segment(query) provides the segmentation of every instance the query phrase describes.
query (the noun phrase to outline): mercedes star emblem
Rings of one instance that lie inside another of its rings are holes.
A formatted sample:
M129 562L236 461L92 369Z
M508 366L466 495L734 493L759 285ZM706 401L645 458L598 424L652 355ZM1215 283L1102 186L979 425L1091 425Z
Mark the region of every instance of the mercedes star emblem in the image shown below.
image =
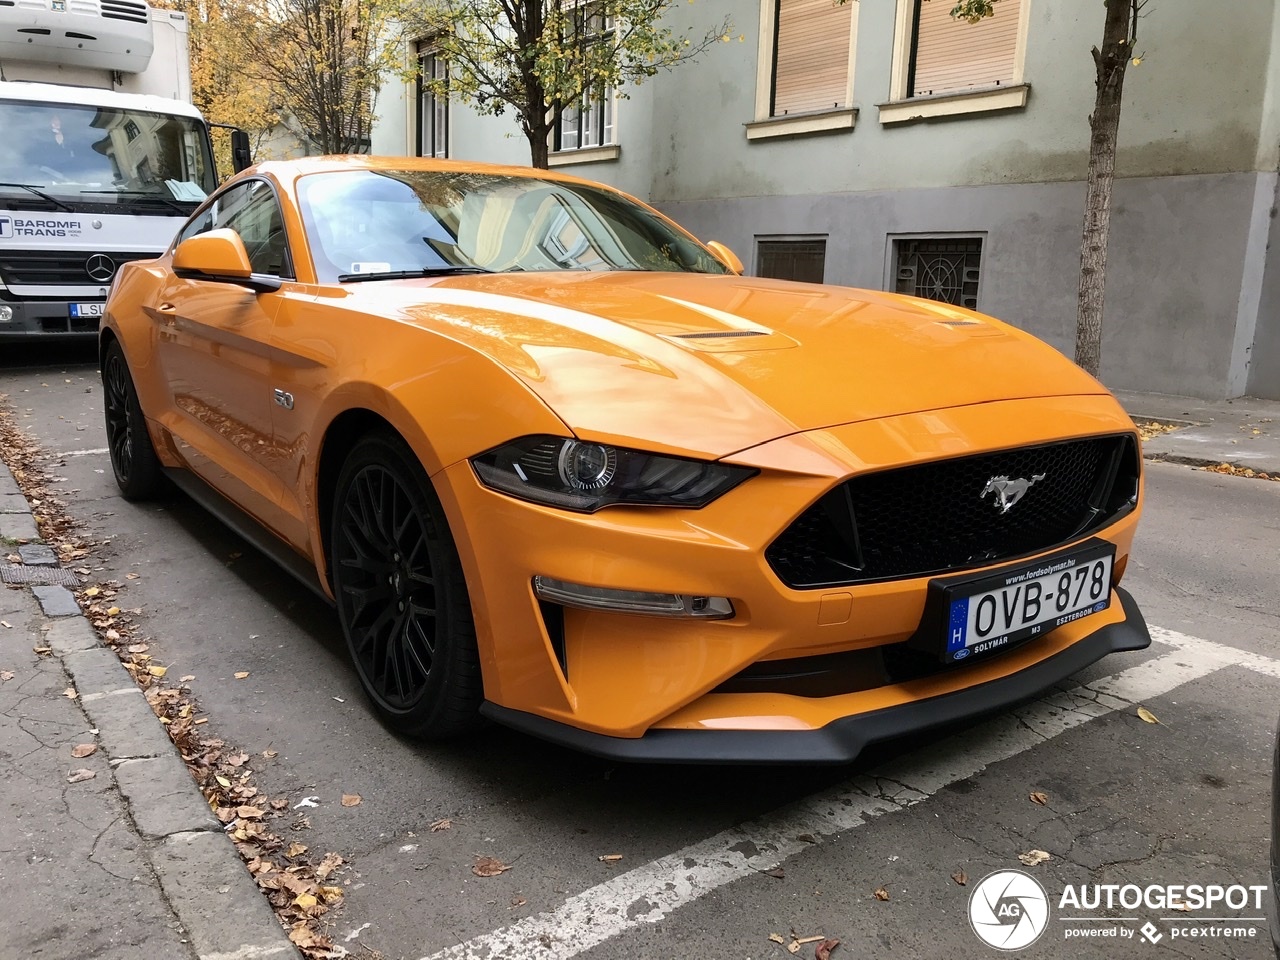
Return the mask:
M115 264L108 256L101 254L94 254L85 263L85 268L89 277L96 282L105 283L113 277L115 270Z

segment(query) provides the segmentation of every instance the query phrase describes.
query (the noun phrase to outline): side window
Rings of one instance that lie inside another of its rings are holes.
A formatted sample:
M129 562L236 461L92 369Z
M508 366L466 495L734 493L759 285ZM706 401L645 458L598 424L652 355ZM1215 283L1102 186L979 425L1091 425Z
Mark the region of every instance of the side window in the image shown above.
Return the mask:
M179 243L197 235L213 229L214 204L211 204L187 223L178 234L177 241Z
M231 229L239 234L245 246L254 273L293 278L293 273L280 208L273 191L265 181L255 180L237 186L221 195L213 206L213 228Z

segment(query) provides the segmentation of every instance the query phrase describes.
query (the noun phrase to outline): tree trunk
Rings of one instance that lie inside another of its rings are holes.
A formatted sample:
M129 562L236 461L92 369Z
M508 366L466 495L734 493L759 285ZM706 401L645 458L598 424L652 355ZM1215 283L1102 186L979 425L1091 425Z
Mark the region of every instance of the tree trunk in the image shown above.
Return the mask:
M1093 47L1092 53L1096 68L1096 94L1094 111L1090 117L1091 132L1087 190L1082 239L1075 360L1087 372L1096 377L1099 368L1111 202L1124 75L1132 53L1130 41L1134 0L1107 0L1102 48Z
M549 169L549 150L548 139L549 131L545 128L540 131L528 132L527 137L529 141L531 158L531 166L538 169Z

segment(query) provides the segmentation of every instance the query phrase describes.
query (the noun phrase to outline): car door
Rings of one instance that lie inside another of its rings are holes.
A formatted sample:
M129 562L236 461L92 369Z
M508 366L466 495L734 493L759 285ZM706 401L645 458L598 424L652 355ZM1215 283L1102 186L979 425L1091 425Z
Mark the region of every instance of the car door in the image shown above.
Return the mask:
M230 228L242 237L254 273L281 279L281 289L262 293L234 281L171 275L159 295L154 313L158 324L156 358L171 393L168 427L187 466L225 496L273 529L279 529L281 489L271 464L273 391L270 380L270 334L282 301L292 291L293 270L278 199L270 182L253 178L227 190L181 232L180 241L210 229Z

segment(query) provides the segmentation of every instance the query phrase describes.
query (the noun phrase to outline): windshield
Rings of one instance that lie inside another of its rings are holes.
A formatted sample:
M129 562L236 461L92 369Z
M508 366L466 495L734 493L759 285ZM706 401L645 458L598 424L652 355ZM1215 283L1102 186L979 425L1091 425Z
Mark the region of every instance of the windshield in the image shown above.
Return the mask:
M71 209L112 205L124 208L148 207L146 212L184 217L216 186L204 124L194 118L112 108L0 101L0 205L11 209L37 207Z
M445 272L452 267L492 271L629 270L728 273L727 269L696 241L647 209L611 191L587 185L526 177L445 171L406 170L386 172L359 170L308 175L300 180L301 209L321 282L415 271Z

